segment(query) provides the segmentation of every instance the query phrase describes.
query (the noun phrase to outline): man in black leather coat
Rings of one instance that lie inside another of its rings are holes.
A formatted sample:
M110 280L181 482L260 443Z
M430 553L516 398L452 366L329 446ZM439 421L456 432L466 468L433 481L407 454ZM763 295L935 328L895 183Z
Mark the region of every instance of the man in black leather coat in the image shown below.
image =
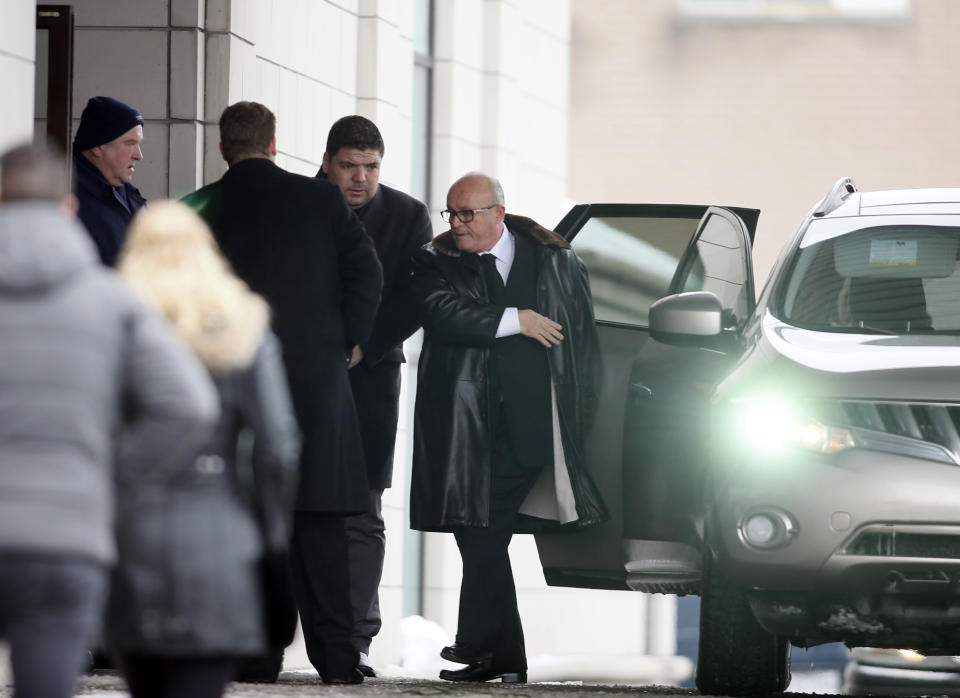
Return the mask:
M453 531L464 563L456 643L440 652L443 658L468 665L462 670L442 671L439 677L453 681L525 681L527 665L508 548L513 532L536 526L582 526L606 519L606 508L586 472L583 441L593 415L599 376L598 348L586 268L564 239L527 218L505 214L503 190L495 178L472 172L452 184L443 216L452 227L414 255L414 291L420 306L425 335L419 366L410 524L417 530Z

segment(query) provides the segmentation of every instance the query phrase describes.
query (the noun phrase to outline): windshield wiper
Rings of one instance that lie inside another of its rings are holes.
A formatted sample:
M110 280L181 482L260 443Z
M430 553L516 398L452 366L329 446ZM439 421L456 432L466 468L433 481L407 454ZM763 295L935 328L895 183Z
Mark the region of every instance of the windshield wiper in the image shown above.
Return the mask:
M848 330L855 333L870 334L893 335L903 334L909 332L906 330L903 332L898 332L891 330L872 326L864 324L852 325L847 323L839 325L835 324L830 327L834 330L840 329L844 330Z

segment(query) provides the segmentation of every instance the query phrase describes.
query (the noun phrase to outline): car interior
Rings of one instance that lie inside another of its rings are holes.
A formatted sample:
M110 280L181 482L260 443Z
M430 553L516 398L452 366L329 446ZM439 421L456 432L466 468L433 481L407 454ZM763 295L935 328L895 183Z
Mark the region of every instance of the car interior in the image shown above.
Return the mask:
M850 277L844 283L844 289L837 299L846 299L848 312L852 324L861 327L871 327L888 331L906 332L932 329L931 319L927 309L922 278L890 278Z
M960 267L957 262L958 240L955 230L926 227L887 226L862 229L822 241L805 249L795 263L784 299L785 319L801 327L819 330L841 330L851 328L898 333L957 330L960 319L951 299L960 288Z

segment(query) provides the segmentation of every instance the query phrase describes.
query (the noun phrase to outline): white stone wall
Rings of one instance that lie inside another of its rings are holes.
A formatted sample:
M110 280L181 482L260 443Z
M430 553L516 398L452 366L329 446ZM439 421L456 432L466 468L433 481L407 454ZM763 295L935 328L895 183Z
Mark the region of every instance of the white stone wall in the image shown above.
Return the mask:
M387 146L382 175L383 182L405 189L410 181L411 90L413 57L412 40L412 0L208 0L206 121L209 125L205 181L216 179L224 169L217 149L216 122L225 106L240 100L260 101L274 111L278 119L278 164L290 170L313 176L319 167L329 126L339 117L357 112L377 122Z
M459 0L435 3L434 144L432 198L438 208L443 208L447 189L454 180L469 170L479 169L497 175L504 186L508 211L521 212L552 228L565 211L566 143L568 88L567 84L570 44L570 6L568 0Z
M0 110L0 153L19 143L33 139L35 44L36 40L35 23L36 3L32 0L4 0L0 12L0 94L4 95L4 106Z
M202 145L202 107L204 55L202 37L204 18L204 0L129 0L119 3L108 0L67 0L74 8L75 33L74 38L73 125L75 131L83 109L90 97L104 95L115 97L140 110L145 120L143 149L144 157L133 180L148 199L182 195L196 188L201 174L197 159Z
M263 102L278 115L279 165L312 176L319 166L329 125L343 114L360 113L376 121L387 143L381 180L405 190L410 182L414 0L75 0L74 127L89 96L112 95L140 109L146 120L143 161L134 180L149 199L180 196L220 176L225 169L218 150L217 120L225 106L242 99ZM450 183L467 171L481 169L502 179L509 209L552 227L565 212L571 0L435 0L431 199L437 233L444 229L438 215ZM650 607L642 594L546 588L532 536L519 536L511 548L529 655L626 654L664 651L647 639L646 618L671 611ZM400 664L404 540L414 366L405 375L394 482L383 501L389 542L381 592L384 626L370 657L379 667ZM29 138L33 127L34 3L29 0L4 0L0 28L0 86L8 97L0 116L0 139ZM451 639L455 633L461 564L452 535L425 535L422 592L424 616L441 624ZM287 668L309 666L300 642L287 652Z

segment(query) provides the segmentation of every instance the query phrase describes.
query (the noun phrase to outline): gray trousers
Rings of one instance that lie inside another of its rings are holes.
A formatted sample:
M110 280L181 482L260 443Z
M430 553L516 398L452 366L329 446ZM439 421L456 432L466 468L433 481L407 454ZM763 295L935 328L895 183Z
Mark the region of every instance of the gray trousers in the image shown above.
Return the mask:
M377 635L382 625L378 590L382 575L385 550L385 525L382 515L382 490L370 490L368 511L346 517L345 524L347 538L351 588L350 595L354 621L353 642L359 652L368 653L373 637Z
M10 644L10 659L17 698L73 698L76 681L89 662L88 650L95 642L100 629L108 584L108 574L105 567L91 560L58 556L18 554L0 554L0 636Z

